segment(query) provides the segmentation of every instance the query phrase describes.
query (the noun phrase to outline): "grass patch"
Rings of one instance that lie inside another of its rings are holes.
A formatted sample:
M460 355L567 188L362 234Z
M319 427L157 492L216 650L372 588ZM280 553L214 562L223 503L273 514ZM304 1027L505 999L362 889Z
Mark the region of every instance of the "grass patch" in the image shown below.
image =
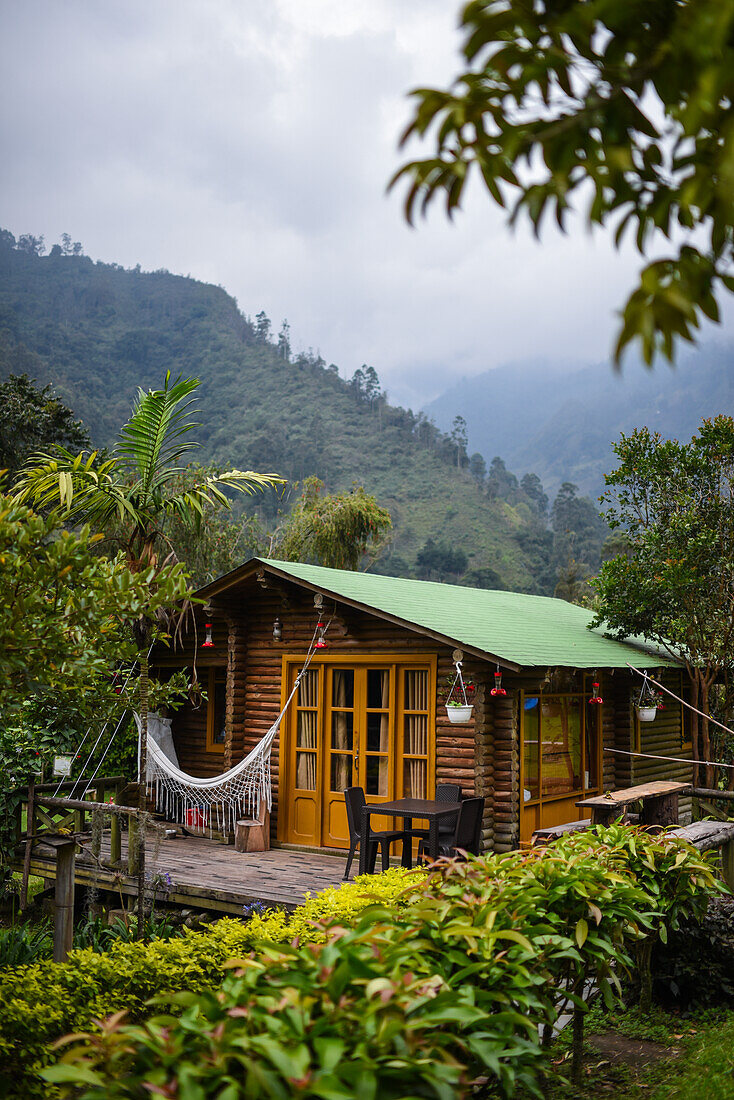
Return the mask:
M734 1011L708 1011L686 1016L668 1013L657 1007L644 1017L635 1009L606 1012L598 1004L587 1014L586 1031L587 1036L584 1080L578 1088L559 1079L570 1074L570 1028L566 1028L556 1043L558 1078L547 1082L543 1095L549 1100L597 1100L602 1097L613 1097L617 1100L725 1100L734 1100Z

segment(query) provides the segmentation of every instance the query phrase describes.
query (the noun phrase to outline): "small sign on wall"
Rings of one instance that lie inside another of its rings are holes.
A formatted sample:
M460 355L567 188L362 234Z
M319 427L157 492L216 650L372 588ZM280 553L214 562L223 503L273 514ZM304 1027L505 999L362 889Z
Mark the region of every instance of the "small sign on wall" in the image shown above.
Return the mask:
M53 776L59 778L68 778L71 774L73 757L69 755L54 756L53 771Z

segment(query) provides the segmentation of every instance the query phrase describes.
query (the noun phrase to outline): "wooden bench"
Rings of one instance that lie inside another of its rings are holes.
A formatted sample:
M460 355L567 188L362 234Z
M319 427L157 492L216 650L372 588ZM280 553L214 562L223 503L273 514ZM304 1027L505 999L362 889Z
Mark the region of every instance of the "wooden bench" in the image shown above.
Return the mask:
M691 791L691 784L669 781L653 781L648 783L575 802L576 807L591 809L591 825L609 825L622 816L626 807L641 801L643 807L639 822L645 826L655 825L663 827L678 824L678 799L680 794Z

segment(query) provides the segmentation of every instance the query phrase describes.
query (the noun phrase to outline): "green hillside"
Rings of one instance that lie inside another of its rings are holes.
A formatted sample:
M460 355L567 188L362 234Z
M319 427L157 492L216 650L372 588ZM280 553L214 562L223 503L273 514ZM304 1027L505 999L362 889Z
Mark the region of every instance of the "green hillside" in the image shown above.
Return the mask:
M0 376L24 371L42 383L50 382L87 426L96 444L107 444L127 415L137 387L159 386L166 370L200 378L201 459L279 473L295 481L316 473L330 490L349 488L354 481L364 484L393 515L395 536L392 548L377 568L407 575L422 575L417 560L426 543L443 554L443 578L526 591L547 591L554 584L546 525L520 493L493 496L466 470L467 455L423 417L385 402L375 372L347 383L335 368L312 354L291 355L284 332L279 345L262 313L253 324L223 289L163 272L145 273L66 254L56 245L48 256L18 247L10 234L0 231ZM257 506L266 523L274 524L277 503L272 499Z

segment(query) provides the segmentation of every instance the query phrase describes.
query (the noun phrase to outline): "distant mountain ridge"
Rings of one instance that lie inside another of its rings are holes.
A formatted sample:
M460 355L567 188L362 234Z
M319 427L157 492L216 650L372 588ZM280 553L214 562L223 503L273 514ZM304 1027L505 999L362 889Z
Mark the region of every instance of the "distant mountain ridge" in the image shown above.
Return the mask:
M293 481L317 474L330 490L344 490L359 482L392 512L396 535L389 555L377 565L386 572L531 592L553 591L555 565L551 561L552 541L544 521L512 485L504 498L492 497L466 468L466 457L422 416L388 404L370 367L348 382L316 355L292 355L283 332L277 341L264 314L251 321L223 289L162 271L150 273L99 262L56 246L44 256L36 238L16 242L10 233L0 230L0 377L24 372L43 384L52 382L61 398L83 419L97 445L109 444L128 415L137 388L160 387L166 371L199 378L200 460L281 474ZM277 502L273 497L257 499L257 510L269 525L275 525Z
M708 343L683 353L675 369L660 361L652 371L631 360L619 374L607 363L565 373L556 373L529 365L491 370L454 385L423 409L443 431L448 430L456 414L466 418L470 452L478 450L488 462L498 454L519 477L531 470L540 476L547 492L554 493L563 481L575 482L583 493L596 497L602 491L604 474L614 466L610 443L643 424L669 438L690 438L704 417L734 413L734 345Z

